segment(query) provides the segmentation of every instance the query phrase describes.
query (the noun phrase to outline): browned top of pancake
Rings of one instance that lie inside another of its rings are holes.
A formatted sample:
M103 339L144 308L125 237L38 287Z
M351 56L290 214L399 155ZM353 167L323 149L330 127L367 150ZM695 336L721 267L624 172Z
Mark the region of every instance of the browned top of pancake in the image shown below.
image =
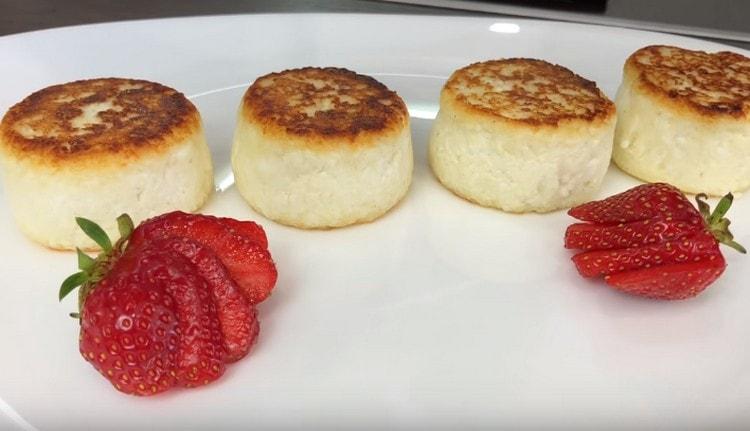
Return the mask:
M565 120L577 120L592 121L610 118L615 112L614 104L599 90L594 82L582 78L566 68L540 60L521 58L513 58L475 63L455 71L444 86L443 97L447 96L472 112L528 126L556 126Z
M750 118L750 58L731 52L708 53L701 51L695 51L669 46L648 46L638 50L629 57L625 66L626 73L635 75L629 79L637 79L650 93L687 108L698 114L709 117L728 116L739 118Z
M243 98L242 113L247 120L262 126L266 133L280 133L304 138L309 142L323 142L333 139L354 142L354 138L386 132L401 130L408 124L408 112L405 104L397 94L373 78L340 68L305 67L266 75L257 79L248 89Z
M84 160L100 160L103 156L128 157L138 157L152 151L162 149L179 138L178 134L192 133L200 124L197 110L185 96L175 90L157 83L141 80L113 78L104 78L78 81L47 87L32 94L11 108L5 115L0 126L0 146L18 158L35 158L45 163L56 164Z

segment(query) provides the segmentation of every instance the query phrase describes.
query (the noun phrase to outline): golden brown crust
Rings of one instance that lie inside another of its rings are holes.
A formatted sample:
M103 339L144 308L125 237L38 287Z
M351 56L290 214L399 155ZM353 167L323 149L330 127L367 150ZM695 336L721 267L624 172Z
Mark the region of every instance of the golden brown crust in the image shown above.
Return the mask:
M750 118L750 58L731 52L708 53L701 51L695 51L669 46L654 45L642 48L632 54L625 63L626 79L631 79L638 83L640 88L668 103L673 107L685 109L706 119L729 118Z
M142 80L114 78L88 79L47 87L32 94L11 108L5 115L0 126L0 146L10 154L22 159L38 161L48 166L68 166L72 163L102 161L108 158L124 159L141 157L149 153L166 150L170 143L179 142L177 134L192 133L200 127L199 115L193 104L181 93L160 84Z
M584 121L589 122L606 120L612 117L615 111L614 104L599 90L594 82L582 78L566 68L540 60L521 58L512 58L474 63L454 72L446 83L443 89L443 97L448 97L469 111L519 125L556 127L562 123L572 121Z
M246 119L262 127L265 133L290 135L302 139L311 144L323 144L332 142L365 143L368 136L400 131L408 124L408 111L402 99L394 92L373 78L340 68L307 67L268 74L257 79L248 89L243 98L241 115Z

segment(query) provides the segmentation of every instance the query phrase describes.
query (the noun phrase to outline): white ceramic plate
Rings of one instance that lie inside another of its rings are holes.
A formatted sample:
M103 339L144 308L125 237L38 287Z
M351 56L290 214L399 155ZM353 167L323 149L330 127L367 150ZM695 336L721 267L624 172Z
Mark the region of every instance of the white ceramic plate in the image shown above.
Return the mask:
M73 299L57 303L58 283L75 268L74 254L48 251L24 239L13 224L4 197L0 195L0 260L3 269L0 296L0 408L6 416L0 426L41 429L173 427L178 428L355 427L431 427L462 428L488 426L591 428L745 428L750 426L750 261L728 250L729 269L719 281L696 299L682 302L656 302L627 296L578 277L561 242L569 218L562 212L545 215L510 215L473 205L445 191L431 175L425 160L426 140L442 83L453 69L483 59L520 56L540 58L564 65L597 83L613 97L626 55L646 44L671 44L709 50L725 49L715 44L668 35L594 26L523 20L354 15L257 15L131 22L60 29L0 38L0 107L2 111L36 89L56 83L97 76L137 77L162 82L191 95L203 116L222 191L215 194L204 212L257 220L266 227L280 275L274 296L260 306L261 339L249 357L230 367L224 378L209 387L144 399L120 395L78 355L78 323L66 316L74 307ZM305 231L279 226L251 211L240 199L229 178L229 151L236 107L246 84L265 73L305 65L336 65L375 76L405 97L414 118L415 176L408 196L392 211L375 223L331 231ZM739 241L750 245L750 198L739 199L732 212ZM622 191L638 182L611 168L600 196Z

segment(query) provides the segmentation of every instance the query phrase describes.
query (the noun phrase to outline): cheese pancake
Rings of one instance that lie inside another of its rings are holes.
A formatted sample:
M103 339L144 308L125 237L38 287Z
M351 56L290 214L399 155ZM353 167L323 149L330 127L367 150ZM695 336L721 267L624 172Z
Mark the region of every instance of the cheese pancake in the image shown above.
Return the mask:
M213 188L212 166L198 111L184 95L161 84L140 80L113 78L101 78L51 86L34 93L11 108L0 123L0 156L7 194L17 223L29 237L52 248L68 249L79 247L90 249L96 246L77 227L73 217L81 216L97 221L111 236L116 234L115 218L126 211L137 221L174 209L189 211L199 208L207 199Z
M667 46L647 46L633 53L625 63L622 83L615 99L620 113L615 135L614 160L620 168L634 176L650 182L668 182L687 192L709 194L719 196L731 191L736 192L750 188L750 58L731 52L708 53Z
M615 118L614 104L594 84L563 67L534 59L513 58L476 63L455 71L443 87L440 100L440 110L433 126L429 148L430 166L441 183L459 196L478 204L511 212L546 212L579 204L592 197L598 189L609 164Z
M412 177L413 159L408 110L399 96L375 79L345 69L305 67L266 75L257 79L244 94L239 111L232 153L232 164L238 189L250 206L267 217L280 223L303 228L330 228L370 221L381 216L396 204L407 192Z

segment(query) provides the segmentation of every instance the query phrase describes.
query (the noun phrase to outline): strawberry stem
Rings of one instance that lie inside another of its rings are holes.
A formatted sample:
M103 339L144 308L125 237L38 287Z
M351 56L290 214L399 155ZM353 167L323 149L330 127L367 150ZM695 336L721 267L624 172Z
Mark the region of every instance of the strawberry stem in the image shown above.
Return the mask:
M732 248L741 253L746 254L747 252L745 248L734 240L734 237L729 228L731 221L724 217L730 208L733 202L733 196L731 192L721 198L715 209L711 213L709 204L706 201L707 195L702 193L695 196L699 211L707 224L710 231L717 241Z

